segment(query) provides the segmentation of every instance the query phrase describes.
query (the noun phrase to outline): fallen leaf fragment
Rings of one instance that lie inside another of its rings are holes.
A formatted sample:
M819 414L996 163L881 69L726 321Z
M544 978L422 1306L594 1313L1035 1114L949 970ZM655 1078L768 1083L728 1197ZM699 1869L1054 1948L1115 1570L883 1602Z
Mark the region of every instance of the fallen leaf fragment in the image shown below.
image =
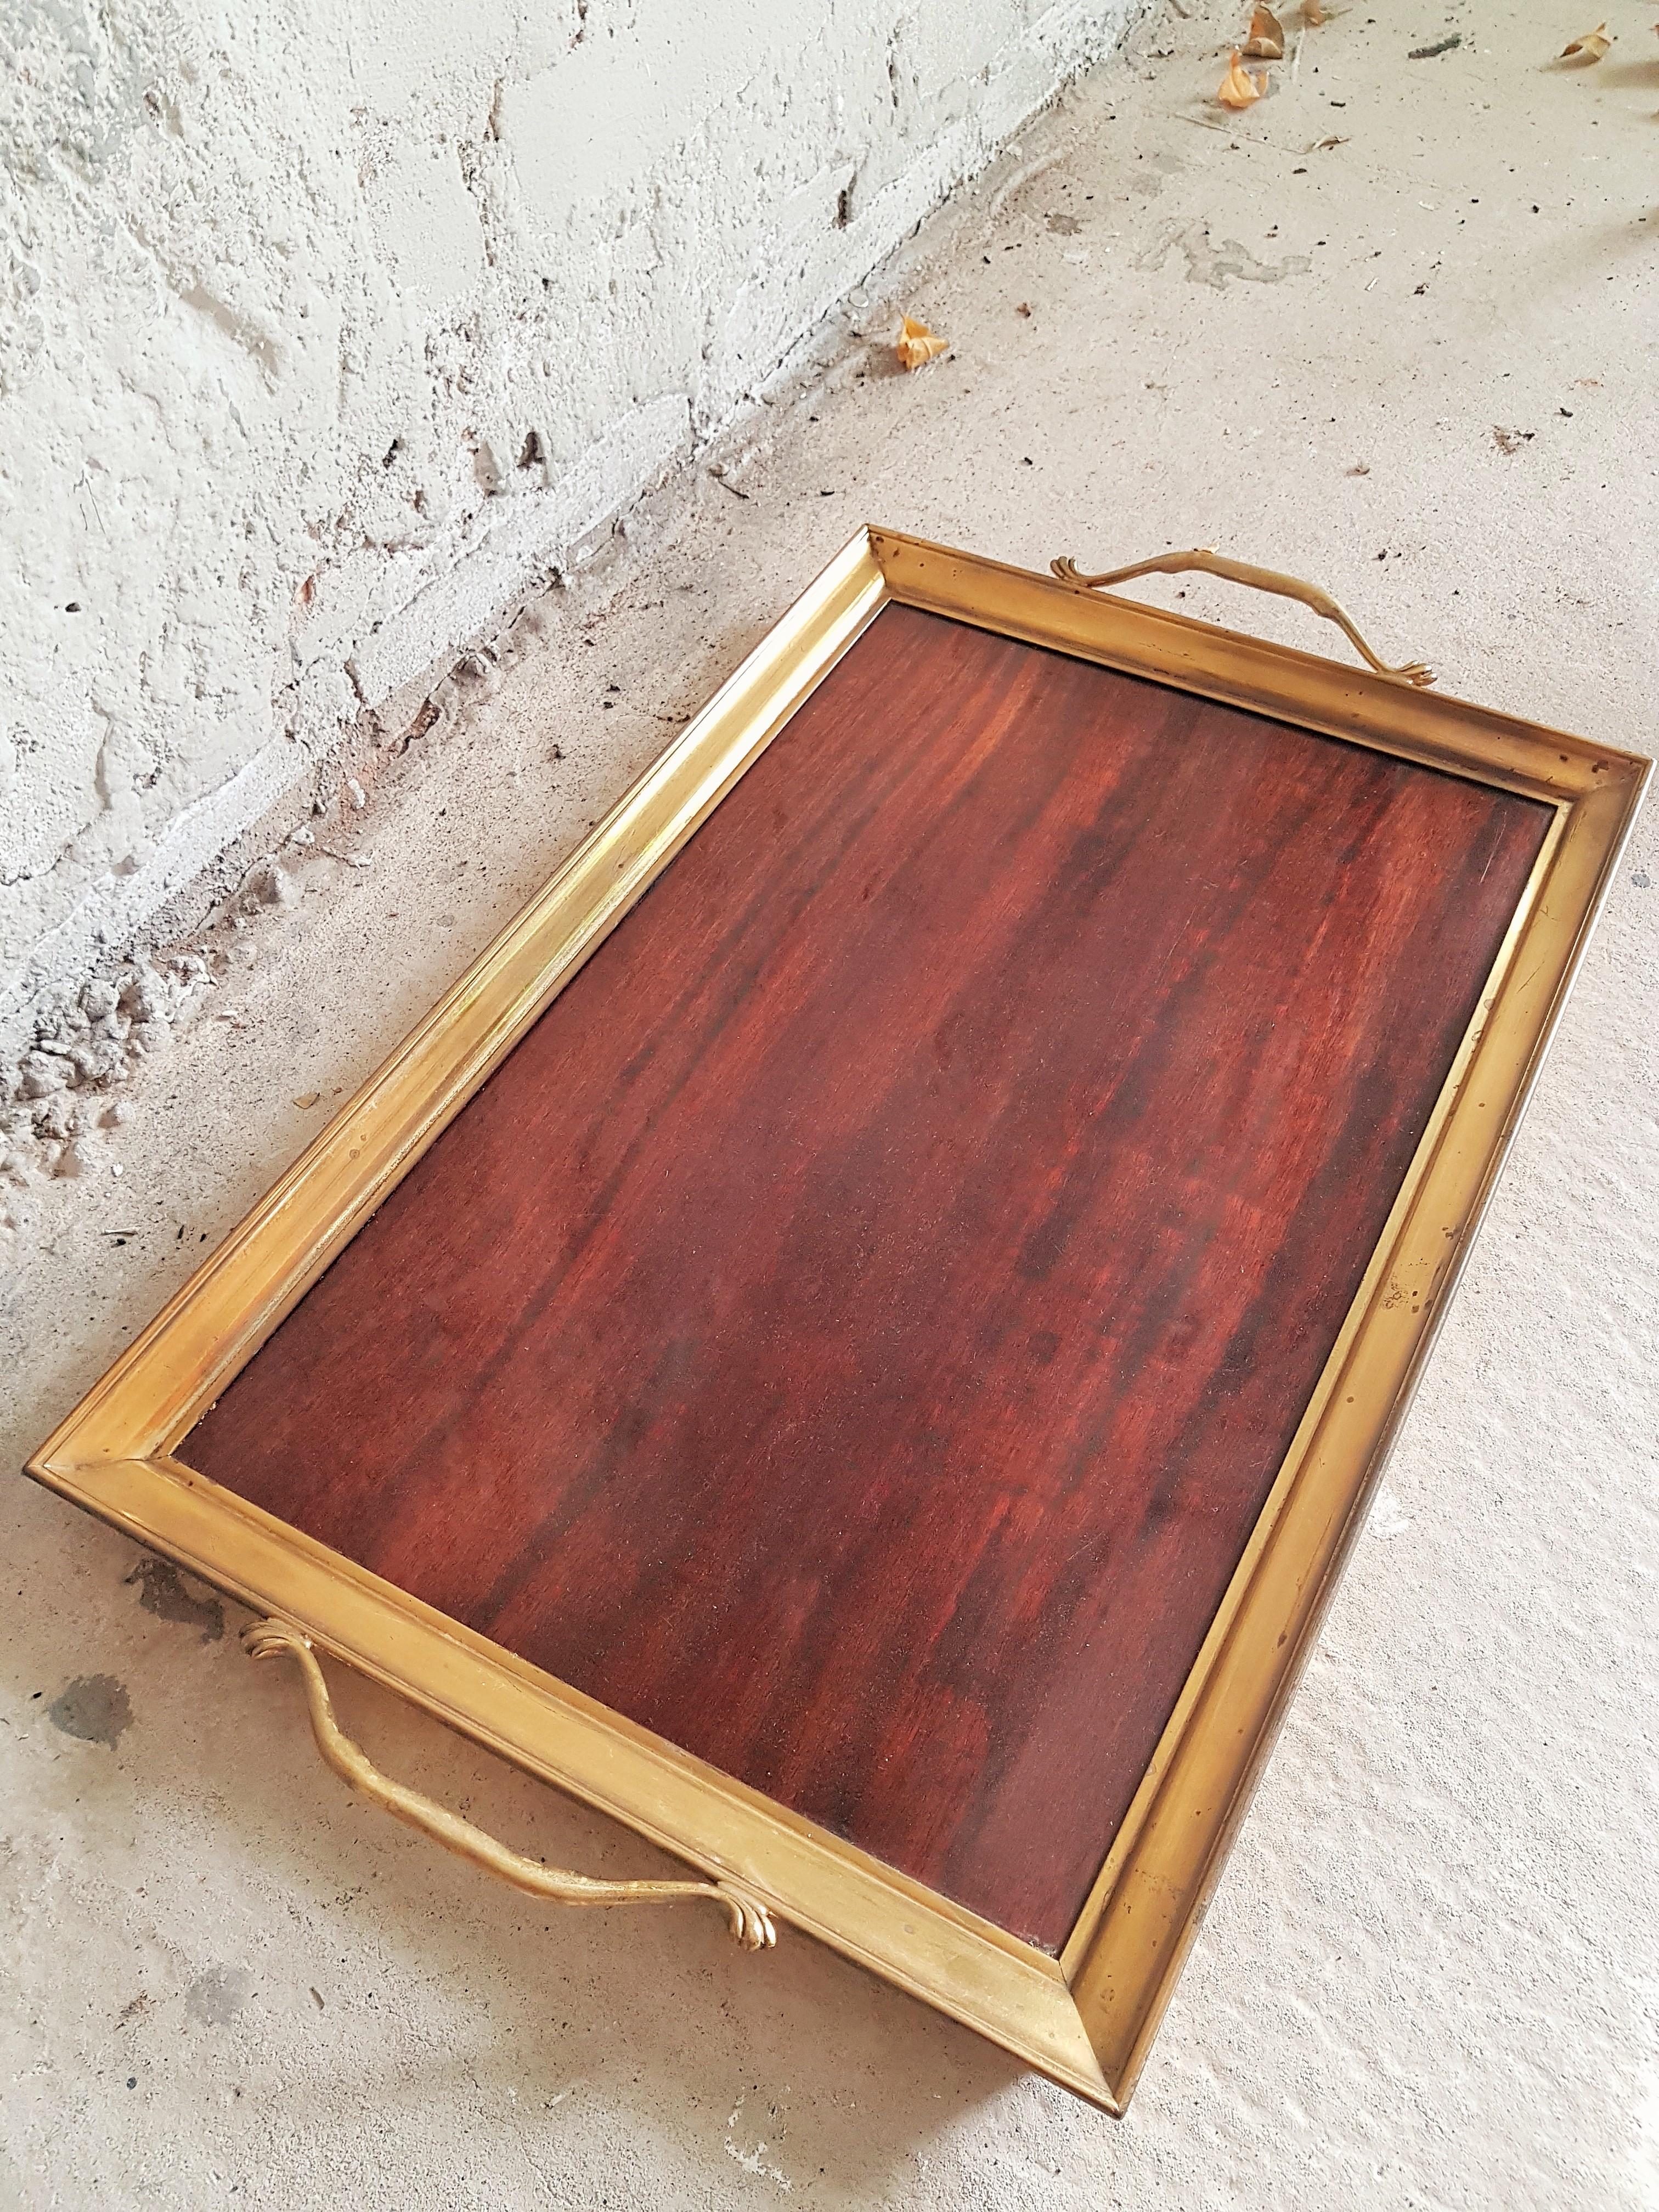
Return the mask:
M908 371L915 370L948 349L949 341L933 333L924 323L907 314L903 318L895 349L901 365Z
M1318 142L1314 150L1331 150L1350 142L1346 137L1332 135Z
M294 1097L293 1103L295 1107L302 1109L310 1108L317 1103L320 1094L313 1091Z
M1596 63L1606 55L1613 41L1604 21L1592 31L1573 40L1563 49L1559 58L1583 58L1586 63Z
M1249 33L1243 51L1244 55L1253 58L1281 60L1285 52L1285 35L1281 24L1268 8L1258 3L1255 6Z
M1245 108L1261 97L1265 88L1264 80L1243 69L1240 52L1236 48L1231 53L1229 69L1215 96L1220 105L1234 110Z
M1302 16L1305 26L1316 27L1323 26L1328 21L1328 12L1322 0L1303 0Z

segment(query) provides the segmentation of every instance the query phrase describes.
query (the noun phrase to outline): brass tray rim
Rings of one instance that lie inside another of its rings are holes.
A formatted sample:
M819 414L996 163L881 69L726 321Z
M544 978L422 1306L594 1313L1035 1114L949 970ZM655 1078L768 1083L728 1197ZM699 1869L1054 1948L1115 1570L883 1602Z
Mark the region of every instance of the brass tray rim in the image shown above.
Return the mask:
M335 1656L715 1877L735 1877L780 1917L967 2024L1109 2112L1122 2112L1518 1120L1652 763L1356 667L871 526L860 529L709 702L301 1155L28 1462L38 1480L255 1608L292 1622ZM885 605L904 604L1548 803L1555 811L1540 855L1359 1291L1152 1761L1078 1922L1056 1960L665 1742L192 1471L177 1450L194 1423Z

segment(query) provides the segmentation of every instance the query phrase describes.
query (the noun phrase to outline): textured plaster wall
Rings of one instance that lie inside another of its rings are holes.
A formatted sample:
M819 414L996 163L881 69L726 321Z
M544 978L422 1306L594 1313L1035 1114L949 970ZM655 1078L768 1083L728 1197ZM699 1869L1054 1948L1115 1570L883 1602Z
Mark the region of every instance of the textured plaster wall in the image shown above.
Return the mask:
M349 723L491 623L637 494L708 441L857 278L1081 64L1114 43L1132 0L379 0L337 10L286 0L4 0L0 15L0 1036L27 1027L54 987L80 984L238 836L298 788Z

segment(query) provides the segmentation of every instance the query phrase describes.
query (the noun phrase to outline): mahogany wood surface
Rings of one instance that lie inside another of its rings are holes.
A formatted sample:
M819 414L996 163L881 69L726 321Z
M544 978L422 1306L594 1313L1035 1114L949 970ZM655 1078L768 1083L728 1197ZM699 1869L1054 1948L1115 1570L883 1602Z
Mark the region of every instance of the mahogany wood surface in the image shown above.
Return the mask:
M194 1431L181 1454L196 1468L568 1682L1024 1936L1058 1948L1133 1793L1346 1310L1548 826L1542 805L915 611L885 610L680 856Z

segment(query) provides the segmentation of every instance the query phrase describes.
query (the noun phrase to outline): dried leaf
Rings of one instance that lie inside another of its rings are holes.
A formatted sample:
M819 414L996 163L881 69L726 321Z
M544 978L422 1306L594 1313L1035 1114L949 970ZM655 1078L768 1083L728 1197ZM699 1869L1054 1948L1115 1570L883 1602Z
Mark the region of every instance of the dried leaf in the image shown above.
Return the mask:
M1216 97L1220 105L1236 110L1245 108L1261 97L1264 88L1264 79L1243 70L1240 52L1236 48L1231 53L1229 69L1219 87Z
M896 351L901 365L908 371L917 369L948 349L949 341L933 333L924 323L907 314L902 317L901 331L896 342Z
M314 1091L295 1096L292 1102L296 1108L307 1109L316 1104L320 1096L319 1092Z
M1613 42L1613 37L1607 32L1604 20L1595 29L1575 40L1564 48L1559 58L1582 58L1587 63L1597 62L1605 56Z
M1325 24L1328 19L1328 11L1322 0L1303 0L1302 14L1304 25L1312 27L1317 27Z
M1282 26L1267 7L1256 3L1243 52L1244 55L1255 58L1282 59L1285 52L1285 38Z

